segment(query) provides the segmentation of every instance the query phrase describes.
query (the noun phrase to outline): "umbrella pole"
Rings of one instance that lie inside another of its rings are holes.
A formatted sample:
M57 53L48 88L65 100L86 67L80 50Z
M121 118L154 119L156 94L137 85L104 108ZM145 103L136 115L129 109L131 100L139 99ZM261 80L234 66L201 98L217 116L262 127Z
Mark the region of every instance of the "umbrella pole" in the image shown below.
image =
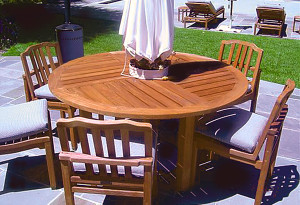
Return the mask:
M229 27L231 30L232 26L232 21L233 21L232 17L233 11L233 0L230 0L230 22Z
M69 24L70 22L70 0L64 0L65 12L65 24Z

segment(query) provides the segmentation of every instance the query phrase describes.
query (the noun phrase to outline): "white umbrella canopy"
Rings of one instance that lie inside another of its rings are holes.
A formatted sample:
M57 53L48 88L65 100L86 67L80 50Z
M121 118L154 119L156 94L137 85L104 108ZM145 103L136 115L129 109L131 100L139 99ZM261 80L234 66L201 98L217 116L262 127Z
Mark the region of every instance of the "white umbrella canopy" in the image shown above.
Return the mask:
M170 56L173 51L174 27L174 0L125 0L122 19L120 25L119 34L123 35L123 44L125 49L137 60L146 59L153 63L159 56L163 60Z

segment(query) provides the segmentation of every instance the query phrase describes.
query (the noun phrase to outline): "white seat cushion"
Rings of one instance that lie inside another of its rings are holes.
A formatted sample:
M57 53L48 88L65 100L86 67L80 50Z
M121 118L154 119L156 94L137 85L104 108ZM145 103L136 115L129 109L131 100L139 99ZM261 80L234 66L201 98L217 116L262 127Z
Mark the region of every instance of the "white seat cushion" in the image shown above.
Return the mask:
M37 98L42 99L57 100L57 99L51 92L47 83L46 85L44 85L34 91L35 94Z
M231 146L238 148L247 152L252 153L257 145L258 140L262 133L266 125L268 120L267 118L251 112L235 107L224 109L211 114L206 115L198 120L196 127L196 131L220 141Z
M40 100L37 100L21 104L4 107L0 107L0 142L4 142L19 139L23 137L29 136L44 131L48 131L48 117L47 102L44 98Z

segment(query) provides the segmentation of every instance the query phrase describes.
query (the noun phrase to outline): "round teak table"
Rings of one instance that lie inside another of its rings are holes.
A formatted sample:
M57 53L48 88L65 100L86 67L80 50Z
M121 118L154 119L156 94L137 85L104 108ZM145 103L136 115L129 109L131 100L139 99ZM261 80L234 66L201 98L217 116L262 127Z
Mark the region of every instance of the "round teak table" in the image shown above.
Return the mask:
M136 119L170 119L179 118L178 145L177 179L177 189L181 191L186 190L190 187L190 180L193 136L196 116L208 113L234 104L247 92L248 82L245 76L238 70L230 66L210 58L192 54L182 53L177 53L170 57L171 63L169 70L169 80L142 80L120 75L123 68L125 60L125 53L122 51L118 52L103 53L87 56L66 63L54 70L49 79L49 87L52 93L60 100L74 107L87 112L95 113L117 117L126 117Z

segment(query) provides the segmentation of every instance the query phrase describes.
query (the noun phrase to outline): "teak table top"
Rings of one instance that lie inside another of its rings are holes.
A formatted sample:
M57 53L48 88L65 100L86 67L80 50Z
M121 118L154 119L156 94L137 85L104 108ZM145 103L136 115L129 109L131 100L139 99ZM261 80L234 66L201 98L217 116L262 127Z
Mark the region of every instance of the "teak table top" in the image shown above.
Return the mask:
M49 79L49 87L52 93L60 100L72 106L89 112L118 117L126 117L138 119L162 119L181 118L203 114L234 104L237 100L245 94L248 85L248 81L242 73L232 67L213 59L192 54L178 53L171 57L171 66L169 69L169 80L142 80L119 75L124 67L125 58L125 54L122 50L117 52L103 53L82 57L64 64L55 70L54 70Z

